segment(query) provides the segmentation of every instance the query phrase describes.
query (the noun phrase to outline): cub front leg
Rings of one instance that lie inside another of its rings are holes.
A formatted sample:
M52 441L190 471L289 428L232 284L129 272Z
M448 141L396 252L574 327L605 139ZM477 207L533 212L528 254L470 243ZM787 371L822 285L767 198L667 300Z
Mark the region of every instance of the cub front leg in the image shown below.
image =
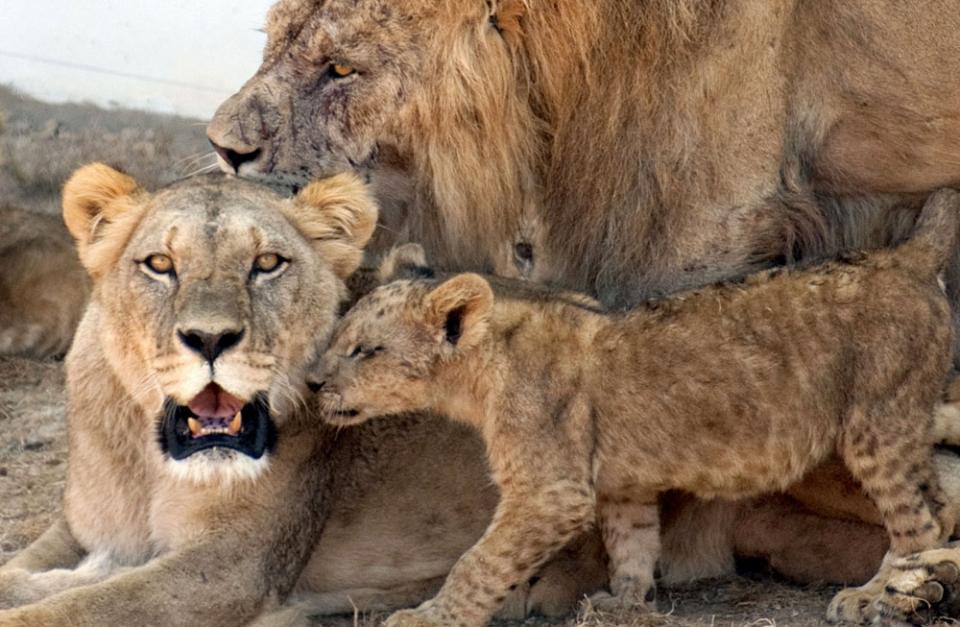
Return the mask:
M616 495L601 495L598 499L598 518L609 560L611 594L602 592L591 597L592 606L602 610L617 610L635 608L656 609L655 604L656 593L654 577L655 569L660 553L659 509L656 494L637 495L621 493Z
M595 506L593 492L587 482L558 481L545 488L534 490L521 490L505 488L491 524L480 540L457 561L437 596L414 609L393 613L386 622L387 627L478 626L486 624L513 587L517 586L528 580L540 565L592 522Z

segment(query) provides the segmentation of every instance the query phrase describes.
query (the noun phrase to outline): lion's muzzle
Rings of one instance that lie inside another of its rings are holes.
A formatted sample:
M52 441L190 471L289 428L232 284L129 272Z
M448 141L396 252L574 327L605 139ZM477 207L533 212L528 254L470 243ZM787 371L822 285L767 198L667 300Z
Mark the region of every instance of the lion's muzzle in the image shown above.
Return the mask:
M270 415L267 395L263 393L257 394L253 401L242 405L231 397L224 401L209 403L210 392L206 389L187 405L178 405L171 397L165 401L162 415L158 424L160 449L173 460L180 461L200 452L216 448L233 450L257 460L272 450L276 440L276 428Z

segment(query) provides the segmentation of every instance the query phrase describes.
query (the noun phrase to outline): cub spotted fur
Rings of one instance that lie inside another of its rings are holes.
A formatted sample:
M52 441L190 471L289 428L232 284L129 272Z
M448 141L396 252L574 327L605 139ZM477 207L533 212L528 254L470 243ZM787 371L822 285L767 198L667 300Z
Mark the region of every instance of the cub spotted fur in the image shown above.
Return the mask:
M501 499L488 531L456 564L438 595L418 608L393 614L391 625L484 624L512 587L521 583L572 536L598 520L610 560L612 593L597 602L615 607L651 604L659 546L658 495L673 488L708 497L738 498L785 488L836 452L878 507L890 537L889 559L938 546L954 527L931 465L930 425L951 360L951 312L937 278L957 231L958 195L944 190L928 200L911 241L897 249L852 257L804 270L772 271L748 278L743 284L717 286L659 301L625 314L611 315L568 299L496 297L487 280L475 274L458 275L444 282L401 281L379 288L364 298L343 318L310 386L321 393L329 423L354 425L379 415L429 409L477 427L483 436ZM882 573L861 589L842 590L830 605L831 619L861 620L882 579Z

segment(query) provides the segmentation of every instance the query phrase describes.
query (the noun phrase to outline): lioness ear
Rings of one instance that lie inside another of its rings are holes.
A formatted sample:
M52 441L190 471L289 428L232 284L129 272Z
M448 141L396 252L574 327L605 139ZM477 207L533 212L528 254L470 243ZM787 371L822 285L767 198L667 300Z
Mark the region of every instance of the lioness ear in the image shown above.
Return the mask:
M442 332L444 341L462 348L468 348L477 344L483 337L486 331L494 300L493 293L488 282L479 275L469 273L458 275L444 282L427 294L425 301L426 317L428 326Z
M330 263L338 277L345 279L358 268L362 260L364 247L372 236L376 226L378 214L377 204L367 187L356 174L344 173L329 178L316 181L304 188L292 201L292 210L287 215L313 243L318 252Z
M122 251L141 215L145 203L137 201L137 196L143 194L138 184L133 178L102 163L94 163L82 167L73 173L63 188L63 217L68 230L76 241L81 262L95 279L108 269Z

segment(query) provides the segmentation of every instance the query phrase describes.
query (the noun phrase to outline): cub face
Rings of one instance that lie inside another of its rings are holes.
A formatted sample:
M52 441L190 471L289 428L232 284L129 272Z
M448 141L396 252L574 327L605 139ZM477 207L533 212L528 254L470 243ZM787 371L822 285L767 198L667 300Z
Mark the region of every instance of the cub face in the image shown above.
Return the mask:
M77 243L82 262L96 283L87 316L96 318L95 330L81 324L81 333L95 333L111 370L150 421L142 427L155 430L166 468L175 475L203 482L219 477L256 477L266 466L276 434L300 398L303 370L329 335L345 292L343 279L359 266L363 248L376 225L376 208L361 182L351 174L313 183L289 201L251 183L217 175L181 181L151 195L129 177L98 163L78 170L64 188L64 218Z
M440 382L444 375L461 366L481 349L489 339L488 321L493 305L493 293L486 280L476 274L461 274L439 284L429 281L397 281L378 288L363 298L345 315L337 326L328 349L308 375L309 387L319 395L326 422L337 425L359 424L377 416L433 409L442 402L443 386Z

